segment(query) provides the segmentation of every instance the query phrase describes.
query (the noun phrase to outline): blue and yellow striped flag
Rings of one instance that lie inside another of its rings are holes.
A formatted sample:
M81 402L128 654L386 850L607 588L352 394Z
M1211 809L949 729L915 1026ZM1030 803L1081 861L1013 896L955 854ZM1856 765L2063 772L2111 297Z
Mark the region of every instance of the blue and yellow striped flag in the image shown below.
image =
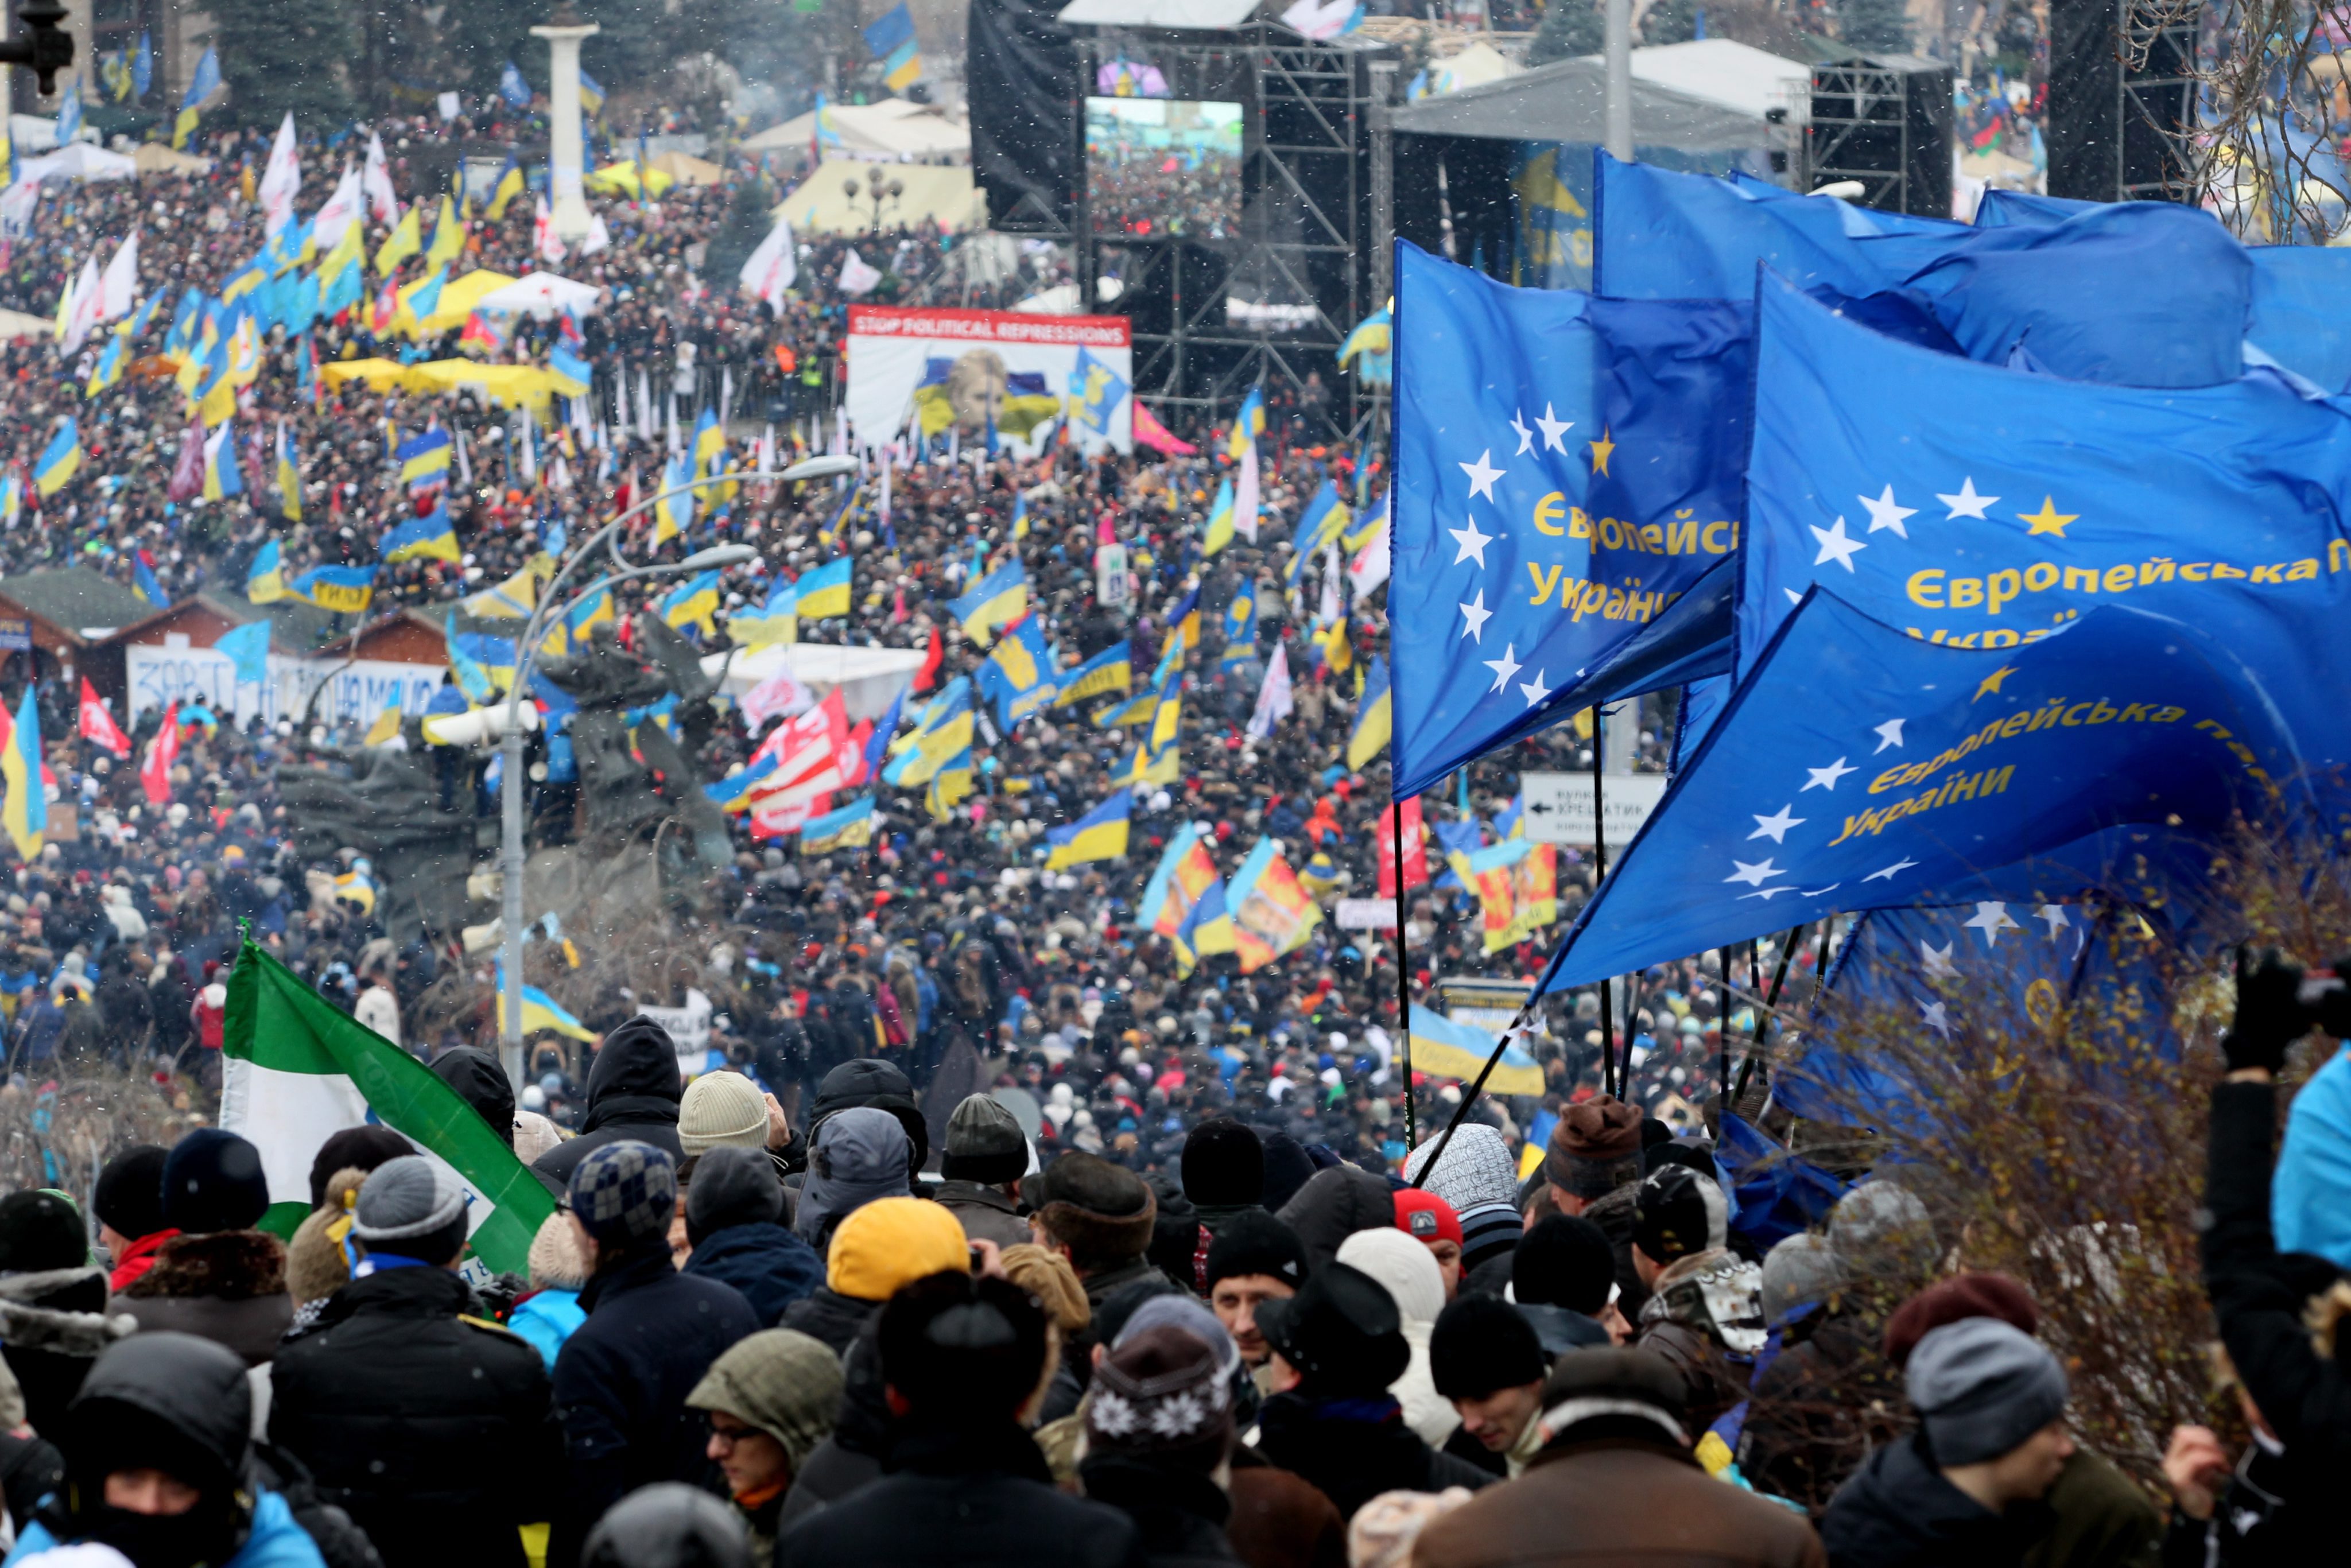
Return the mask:
M1048 831L1048 840L1050 849L1044 869L1056 872L1075 865L1123 857L1128 850L1131 790L1121 789L1075 823Z

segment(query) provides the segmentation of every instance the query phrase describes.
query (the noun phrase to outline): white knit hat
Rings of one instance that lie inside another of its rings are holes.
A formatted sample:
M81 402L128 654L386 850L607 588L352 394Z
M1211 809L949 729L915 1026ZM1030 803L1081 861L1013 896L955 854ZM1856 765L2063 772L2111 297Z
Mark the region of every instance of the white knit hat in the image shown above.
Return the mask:
M687 1156L695 1156L721 1145L764 1148L768 1135L768 1116L764 1096L746 1075L725 1070L700 1076L687 1086L680 1106L678 1128L681 1150Z

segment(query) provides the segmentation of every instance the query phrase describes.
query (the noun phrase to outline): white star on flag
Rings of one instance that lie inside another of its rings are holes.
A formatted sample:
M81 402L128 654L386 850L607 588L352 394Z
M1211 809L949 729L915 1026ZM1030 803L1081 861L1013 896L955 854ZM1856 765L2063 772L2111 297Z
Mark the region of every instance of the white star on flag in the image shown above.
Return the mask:
M1918 862L1905 858L1881 870L1869 873L1863 878L1864 882L1881 879L1889 880L1899 872L1915 867Z
M1947 978L1959 979L1959 973L1952 960L1955 944L1947 944L1938 949L1930 944L1921 943L1921 953L1925 967L1926 977L1930 979Z
M1465 528L1447 530L1457 542L1458 553L1453 564L1458 564L1474 558L1479 568L1484 569L1483 549L1493 541L1494 536L1483 535L1473 519L1469 518Z
M1740 895L1741 901L1752 899L1768 902L1778 895L1800 891L1792 885L1780 885Z
M1895 500L1892 486L1888 483L1880 497L1874 499L1865 496L1857 497L1869 512L1871 518L1868 533L1889 529L1904 539L1907 538L1905 518L1916 514L1917 509L1902 507Z
M1875 727L1873 733L1880 737L1880 743L1874 755L1890 747L1900 748L1903 745L1903 727L1905 720L1897 717Z
M1470 499L1482 495L1489 501L1493 499L1492 490L1493 483L1503 475L1503 470L1490 465L1490 449L1482 452L1475 463L1461 463L1458 465L1468 477L1470 484Z
M1753 815L1758 828L1747 837L1750 840L1770 835L1775 843L1783 843L1785 832L1807 820L1793 818L1792 805L1784 805L1775 815Z
M1539 704L1549 695L1550 691L1543 670L1538 669L1530 683L1521 683L1519 688L1527 700L1527 706L1531 709Z
M1460 602L1458 606L1466 618L1463 635L1482 643L1482 626L1492 614L1484 605L1481 587L1471 601Z
M1964 478L1962 490L1956 494L1938 494L1936 498L1949 508L1947 521L1965 517L1987 521L1986 509L2001 498L1996 496L1980 496L1974 489L1971 476Z
M1809 780L1800 792L1819 787L1833 791L1838 781L1844 776L1859 769L1847 766L1845 758L1841 757L1825 768L1807 768Z
M1738 861L1734 855L1735 872L1723 880L1727 883L1743 883L1749 885L1760 887L1763 882L1772 877L1786 874L1781 868L1777 868L1770 857L1761 862L1746 862Z
M2035 916L2048 926L2048 939L2053 943L2056 939L2059 932L2069 927L2072 923L2064 909L2056 904L2043 904L2035 912Z
M1531 453L1534 434L1524 424L1522 413L1515 411L1510 423L1511 428L1520 439L1514 455L1522 455Z
M1573 428L1573 422L1558 420L1554 414L1552 405L1547 402L1543 416L1536 422L1542 434L1547 449L1565 453L1562 438L1565 433Z
M1850 557L1868 546L1863 541L1852 539L1847 534L1845 520L1839 515L1828 530L1813 526L1810 529L1820 545L1820 551L1813 564L1816 567L1833 560L1850 573L1856 572Z
M2020 929L2018 924L2010 917L2003 902L1977 902L1975 915L1962 924L1966 928L1978 929L1983 934L1987 947L1995 946L1999 931L2004 929Z
M1921 1009L1923 1022L1928 1027L1935 1030L1947 1040L1950 1037L1951 1028L1948 1016L1948 1005L1939 999L1930 1003L1921 999L1917 1001Z
M1514 643L1506 646L1505 654L1498 660L1483 662L1487 667L1495 671L1497 678L1489 692L1496 693L1502 691L1510 679L1522 666L1514 658Z

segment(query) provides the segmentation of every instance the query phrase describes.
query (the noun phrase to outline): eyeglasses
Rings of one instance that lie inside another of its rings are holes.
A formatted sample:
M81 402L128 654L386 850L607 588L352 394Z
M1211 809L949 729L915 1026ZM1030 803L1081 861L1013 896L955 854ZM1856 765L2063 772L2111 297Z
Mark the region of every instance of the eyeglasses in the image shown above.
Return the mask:
M765 1435L757 1428L747 1426L722 1427L713 1419L709 1427L712 1437L729 1449L745 1439L755 1438Z

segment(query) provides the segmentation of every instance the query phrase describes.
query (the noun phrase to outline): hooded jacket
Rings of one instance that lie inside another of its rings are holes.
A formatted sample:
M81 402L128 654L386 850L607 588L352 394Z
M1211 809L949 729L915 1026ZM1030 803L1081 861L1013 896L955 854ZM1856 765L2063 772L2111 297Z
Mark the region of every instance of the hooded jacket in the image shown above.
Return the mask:
M108 1302L105 1271L94 1266L14 1274L0 1281L0 1344L5 1344L5 1362L22 1391L27 1419L40 1433L55 1432L96 1358L109 1346L137 1331L138 1322Z
M2044 1504L2018 1504L1996 1515L1943 1478L1919 1436L1877 1450L1833 1498L1820 1529L1832 1568L1998 1568L2021 1563L2026 1552L2053 1527L2053 1516Z
M860 1107L884 1109L899 1120L910 1142L909 1179L927 1163L930 1143L927 1124L917 1107L911 1082L903 1071L886 1061L868 1058L843 1062L826 1073L808 1111L807 1126L784 1151L788 1169L804 1170L817 1134L826 1121L841 1111Z
M1747 1396L1745 1365L1734 1367L1729 1356L1750 1360L1765 1341L1760 1305L1760 1270L1724 1249L1709 1249L1674 1260L1656 1279L1654 1291L1641 1310L1635 1347L1656 1354L1673 1366L1684 1385L1683 1406L1691 1431L1704 1430Z
M676 1130L683 1091L673 1041L665 1030L647 1018L632 1017L608 1035L591 1067L586 1096L586 1114L580 1134L541 1155L531 1168L559 1195L574 1169L591 1149L613 1142L633 1140L652 1144L677 1159L683 1157Z
M1335 1260L1340 1244L1356 1231L1390 1228L1395 1224L1393 1188L1382 1178L1353 1166L1340 1165L1317 1172L1276 1216L1296 1233L1306 1252L1310 1271L1326 1268Z
M862 1303L869 1314L843 1352L843 1388L833 1429L796 1470L776 1524L779 1534L799 1521L879 1479L895 1426L888 1408L878 1350L878 1314L871 1312L871 1303Z
M502 1139L512 1146L516 1117L516 1101L513 1088L501 1065L486 1052L471 1047L458 1047L443 1052L431 1062L431 1071L465 1100Z
M848 1107L821 1123L812 1136L813 1153L795 1219L795 1232L814 1248L826 1248L834 1227L860 1207L883 1197L911 1196L909 1177L905 1168L907 1140L902 1125L883 1107Z

